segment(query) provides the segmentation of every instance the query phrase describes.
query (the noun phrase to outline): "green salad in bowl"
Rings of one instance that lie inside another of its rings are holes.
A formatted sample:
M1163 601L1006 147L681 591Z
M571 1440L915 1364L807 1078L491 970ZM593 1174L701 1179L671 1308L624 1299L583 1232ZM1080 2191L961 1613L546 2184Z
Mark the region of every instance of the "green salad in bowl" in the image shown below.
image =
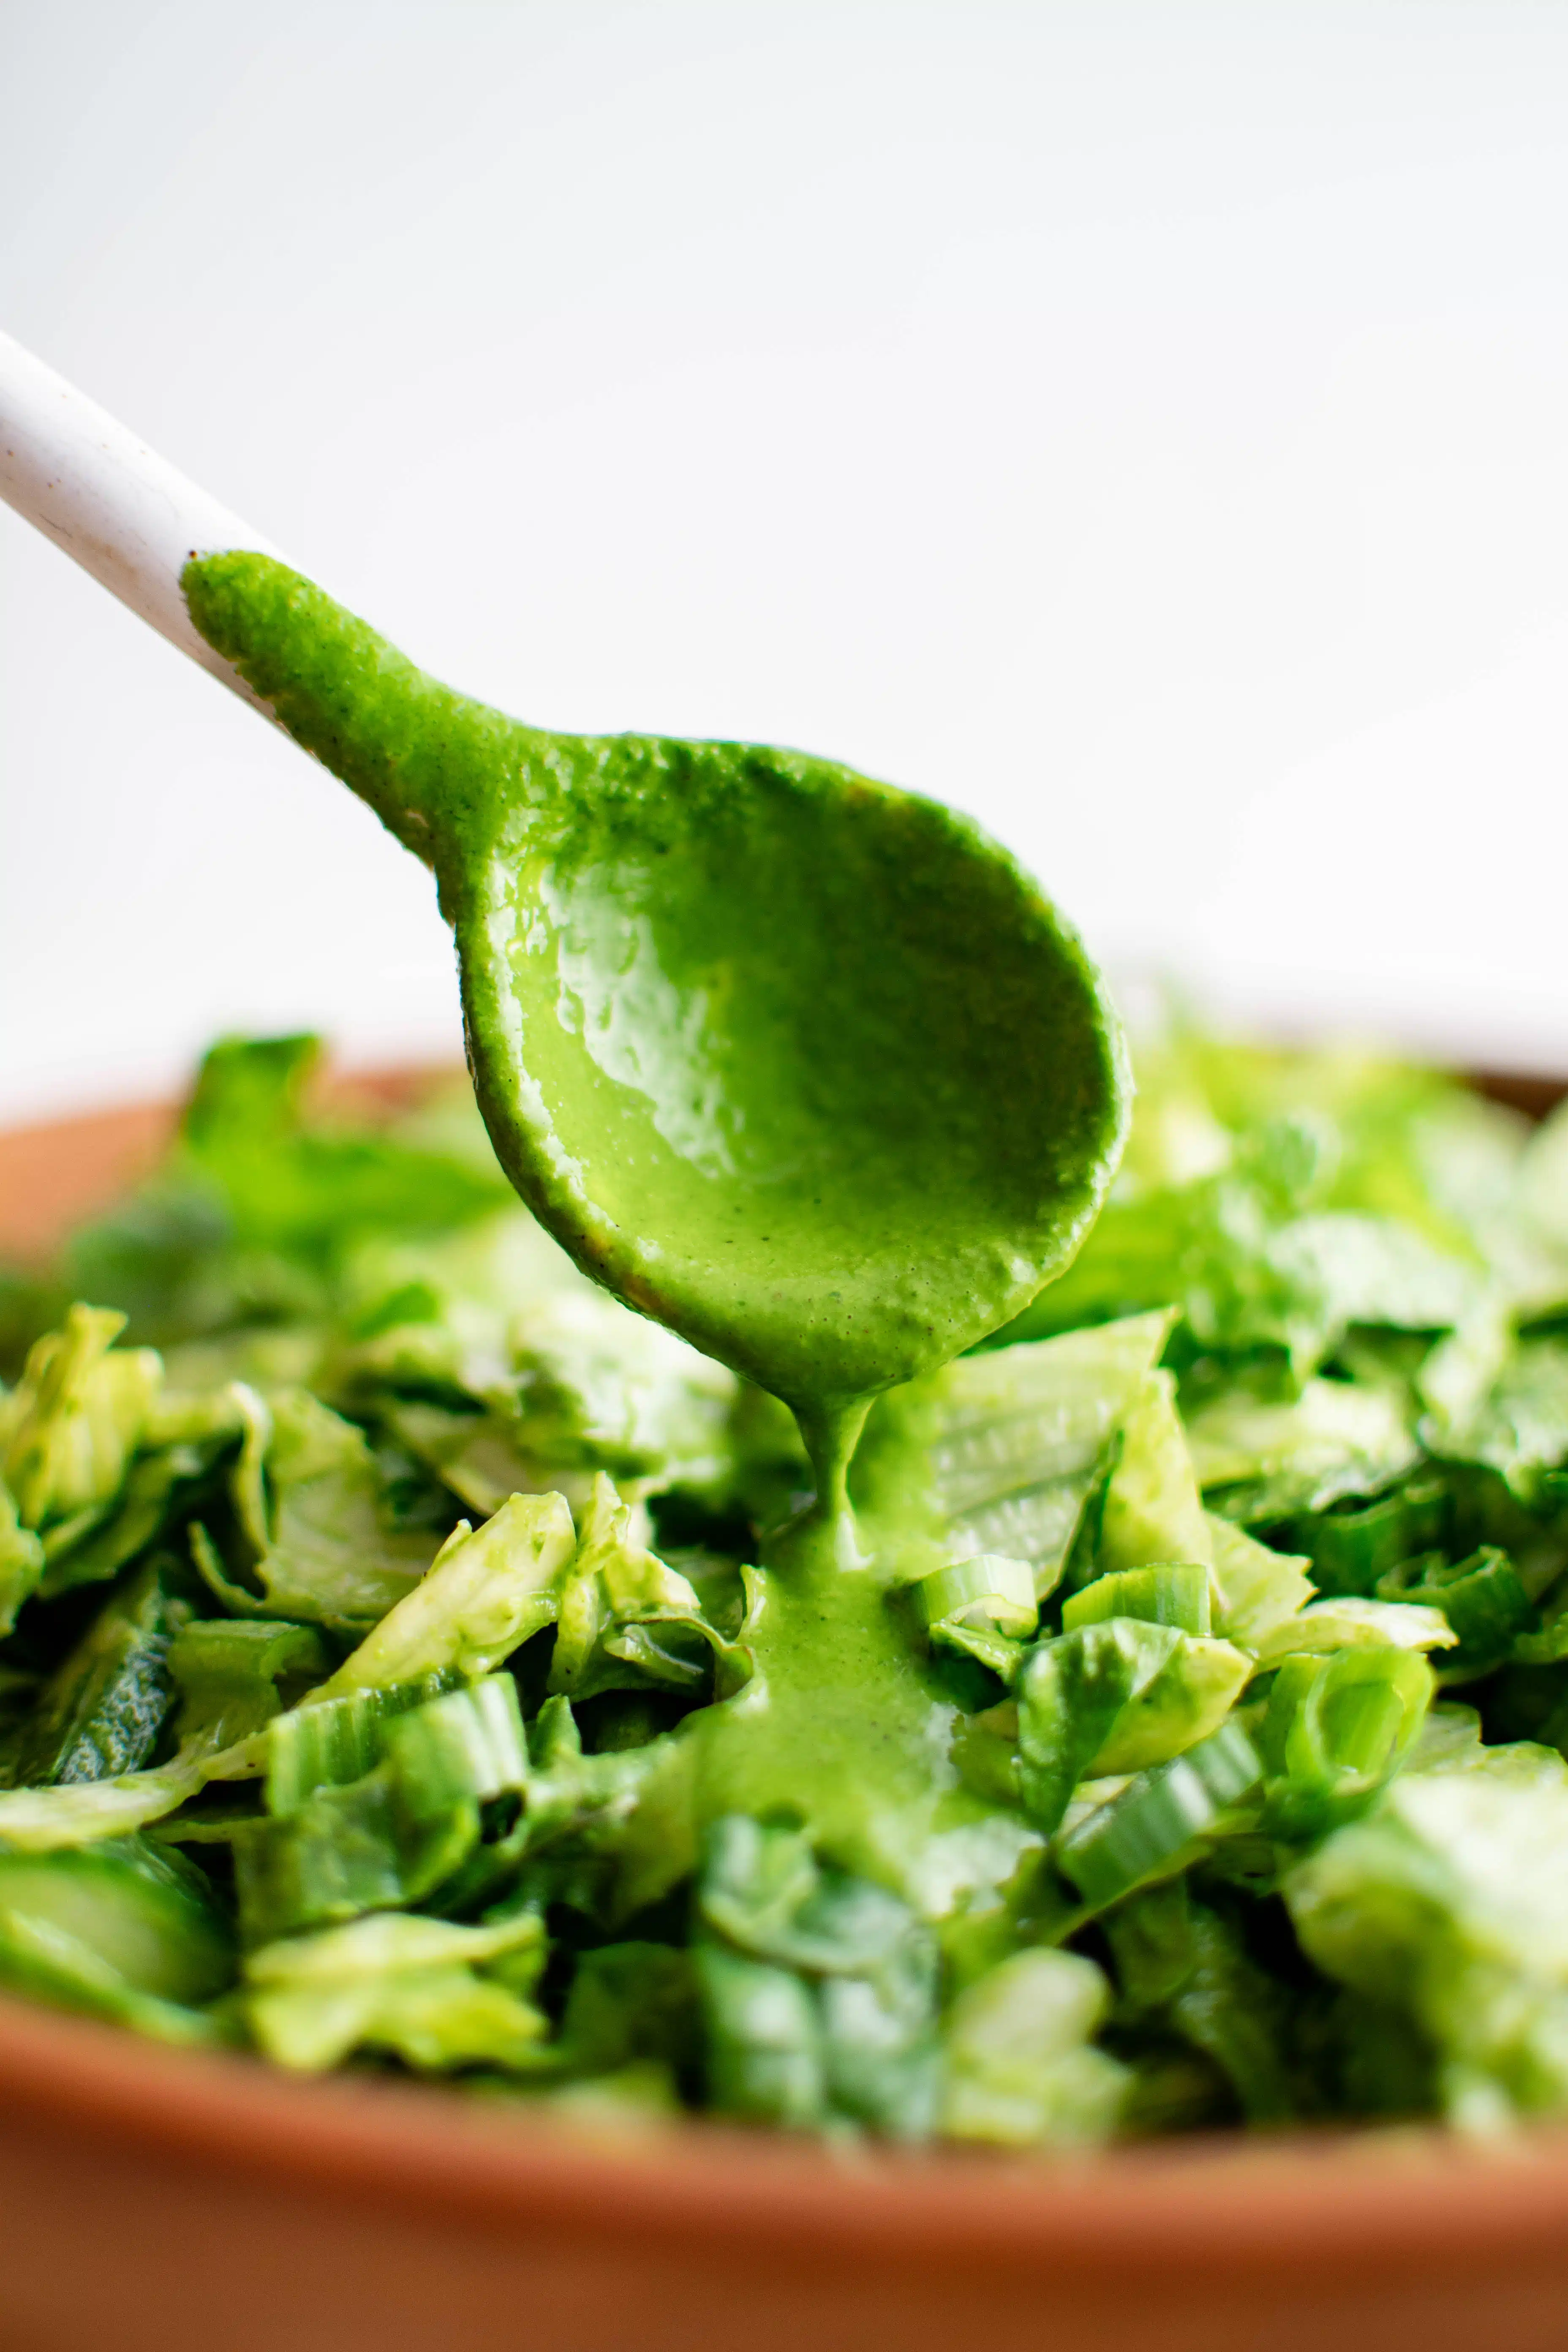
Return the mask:
M783 1405L590 1283L512 1194L464 1087L444 1084L385 1123L310 1108L311 1040L227 1041L209 1053L161 1171L0 1295L0 1984L174 2043L231 2045L290 2070L412 2070L495 2097L644 2114L713 2113L817 2134L1051 2147L1228 2123L1440 2116L1474 2130L1568 2108L1568 1123L1530 1123L1453 1079L1366 1055L1242 1048L1177 1030L1140 1055L1132 1137L1107 1203L1070 1268L985 1345L875 1400L847 1475L862 1550L826 1575L792 1571L786 1533L810 1505L813 1470Z

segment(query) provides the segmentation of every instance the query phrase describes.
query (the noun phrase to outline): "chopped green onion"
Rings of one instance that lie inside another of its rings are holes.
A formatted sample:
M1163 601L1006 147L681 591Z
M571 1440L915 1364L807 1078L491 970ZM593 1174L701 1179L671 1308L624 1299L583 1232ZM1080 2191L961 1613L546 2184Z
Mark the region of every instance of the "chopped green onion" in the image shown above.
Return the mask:
M1033 1568L1029 1562L994 1553L983 1553L936 1570L910 1587L918 1622L929 1632L951 1621L982 1620L1001 1633L1016 1637L1032 1633L1039 1622Z
M1228 1721L1209 1738L1171 1761L1136 1776L1124 1790L1058 1841L1055 1853L1058 1866L1091 1908L1103 1909L1138 1885L1164 1875L1190 1861L1195 1843L1215 1830L1226 1809L1248 1794L1262 1778L1262 1765L1250 1740L1237 1724Z
M432 1675L421 1680L385 1687L352 1690L331 1699L313 1699L273 1718L265 1734L266 1804L271 1816L282 1817L298 1811L318 1790L355 1782L378 1763L383 1753L385 1728L392 1720L426 1704L451 1685L450 1675Z
M1310 1559L1314 1581L1325 1595L1372 1594L1379 1589L1379 1580L1409 1557L1443 1543L1449 1513L1448 1491L1441 1478L1424 1474L1408 1480L1394 1493L1347 1509L1343 1505L1323 1513L1301 1515L1288 1524L1286 1544Z
M1460 1682L1491 1670L1510 1654L1519 1637L1531 1633L1539 1623L1539 1614L1509 1553L1494 1546L1485 1546L1458 1564L1445 1561L1441 1554L1429 1554L1405 1560L1380 1579L1376 1592L1385 1601L1436 1607L1447 1620L1458 1644L1441 1663L1444 1682Z
M503 1673L437 1698L384 1724L384 1744L405 1804L426 1816L468 1801L481 1802L526 1787L530 1773L527 1742L514 1678Z
M204 1776L199 1756L177 1756L170 1764L106 1779L52 1787L23 1788L0 1791L0 1850L43 1854L131 1834L175 1810L198 1790Z
M1101 1576L1071 1595L1062 1608L1063 1630L1119 1616L1173 1626L1186 1633L1207 1637L1211 1632L1210 1571L1201 1564L1183 1561L1153 1564Z
M1037 1627L1037 1571L1029 1560L984 1552L931 1572L907 1588L915 1619L933 1647L973 1657L1011 1686L1026 1657L1025 1641Z
M1419 1653L1360 1646L1322 1655L1299 1654L1287 1658L1275 1676L1258 1740L1267 1771L1269 1824L1284 1834L1319 1833L1370 1801L1405 1760L1420 1730L1435 1691L1434 1673Z

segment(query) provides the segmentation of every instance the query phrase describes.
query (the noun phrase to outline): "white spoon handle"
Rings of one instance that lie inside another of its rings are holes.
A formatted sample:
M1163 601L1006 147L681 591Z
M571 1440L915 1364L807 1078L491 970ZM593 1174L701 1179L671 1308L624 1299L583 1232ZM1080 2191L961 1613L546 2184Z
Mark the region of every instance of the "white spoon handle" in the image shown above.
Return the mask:
M190 556L239 549L277 555L269 542L154 453L118 422L12 339L0 332L0 497L180 650L259 710L271 715L233 667L201 638L191 622L179 581Z

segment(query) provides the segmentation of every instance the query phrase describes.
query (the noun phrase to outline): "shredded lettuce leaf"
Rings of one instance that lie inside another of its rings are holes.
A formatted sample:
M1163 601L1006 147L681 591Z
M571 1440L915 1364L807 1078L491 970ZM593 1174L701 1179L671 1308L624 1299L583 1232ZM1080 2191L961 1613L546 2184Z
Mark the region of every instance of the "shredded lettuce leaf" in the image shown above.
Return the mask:
M390 2053L421 2073L477 2065L526 2072L536 2061L546 2021L524 1994L495 1975L496 1963L542 1953L543 1926L537 1914L525 1912L494 1925L468 1927L396 1914L359 1919L339 1928L265 1945L245 1961L245 2013L259 2046L273 2062L297 2072L322 2072L361 2048Z

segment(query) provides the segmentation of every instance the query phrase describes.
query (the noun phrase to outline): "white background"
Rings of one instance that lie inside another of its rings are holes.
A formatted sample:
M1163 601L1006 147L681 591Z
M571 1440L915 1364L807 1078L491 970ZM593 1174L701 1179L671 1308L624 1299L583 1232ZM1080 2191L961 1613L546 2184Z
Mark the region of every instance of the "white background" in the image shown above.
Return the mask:
M0 319L442 675L537 721L788 740L954 800L1017 847L1118 969L1173 971L1210 1000L1265 1022L1312 1020L1568 1066L1568 6L1520 0L0 0ZM0 1116L37 1113L169 1082L215 1029L321 1024L358 1056L455 1040L454 979L427 880L355 803L0 509Z

